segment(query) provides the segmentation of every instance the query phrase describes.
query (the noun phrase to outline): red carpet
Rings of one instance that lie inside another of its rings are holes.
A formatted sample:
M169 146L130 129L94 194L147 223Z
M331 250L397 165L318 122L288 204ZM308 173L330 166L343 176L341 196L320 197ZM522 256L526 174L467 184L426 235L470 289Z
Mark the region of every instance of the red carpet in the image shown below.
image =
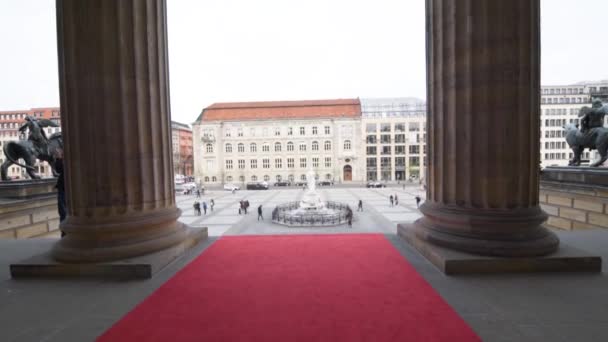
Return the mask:
M338 341L342 342L367 341L481 341L467 325L381 234L360 235L326 235L248 236L222 237L99 338L99 341L166 341L170 342L191 341Z

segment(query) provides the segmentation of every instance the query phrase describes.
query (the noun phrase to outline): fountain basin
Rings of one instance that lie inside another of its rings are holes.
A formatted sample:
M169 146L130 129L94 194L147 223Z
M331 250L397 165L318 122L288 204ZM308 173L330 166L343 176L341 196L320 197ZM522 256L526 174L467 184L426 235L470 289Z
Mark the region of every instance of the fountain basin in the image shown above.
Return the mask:
M309 203L304 200L297 202L290 202L281 204L275 207L272 213L272 221L275 223L292 227L305 227L334 226L347 223L348 219L348 214L353 212L347 204L331 201L315 203Z

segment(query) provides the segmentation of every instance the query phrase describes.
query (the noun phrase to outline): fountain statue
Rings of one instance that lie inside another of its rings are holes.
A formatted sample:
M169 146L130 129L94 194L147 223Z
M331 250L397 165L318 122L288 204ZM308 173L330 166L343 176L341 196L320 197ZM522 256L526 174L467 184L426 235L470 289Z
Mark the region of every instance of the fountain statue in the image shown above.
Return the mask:
M316 191L316 184L315 173L311 168L307 173L306 178L307 176L307 187L308 189L304 195L300 203L300 208L304 210L319 210L324 208L325 204L321 200L319 195Z
M347 204L330 201L322 201L316 190L316 179L314 170L310 169L306 174L307 184L307 190L300 201L285 203L278 205L273 211L271 220L275 223L294 227L297 226L301 227L312 226L334 226L344 224L348 222L349 214L352 219L352 211Z

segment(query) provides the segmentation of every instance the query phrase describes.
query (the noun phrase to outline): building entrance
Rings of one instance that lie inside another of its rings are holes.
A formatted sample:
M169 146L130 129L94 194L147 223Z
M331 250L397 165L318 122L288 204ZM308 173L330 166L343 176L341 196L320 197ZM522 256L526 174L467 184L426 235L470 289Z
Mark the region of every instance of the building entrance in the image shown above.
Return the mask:
M343 180L346 181L352 181L352 167L349 165L345 165L343 169Z

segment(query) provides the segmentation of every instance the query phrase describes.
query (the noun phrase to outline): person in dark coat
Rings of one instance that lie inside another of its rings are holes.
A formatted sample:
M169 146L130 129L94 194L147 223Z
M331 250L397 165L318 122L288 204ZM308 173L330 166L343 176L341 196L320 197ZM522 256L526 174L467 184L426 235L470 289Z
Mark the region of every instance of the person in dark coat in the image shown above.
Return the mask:
M417 207L419 207L419 202L420 204L421 198L418 196L415 197L416 201Z
M207 213L207 203L205 202L203 202L203 209L205 216Z
M67 215L66 204L65 190L64 183L64 177L63 154L63 150L57 149L55 153L55 170L58 175L57 181L55 187L57 191L58 215L59 214L60 223L64 221ZM65 236L65 232L61 231L61 237Z
M390 206L393 206L394 204L394 200L393 195L390 195L389 199L390 201Z
M362 200L359 200L358 205L357 211L363 211L363 207Z
M262 213L263 214L262 206L261 204L258 208L258 218L257 218L258 220L262 219L263 221L263 217Z

